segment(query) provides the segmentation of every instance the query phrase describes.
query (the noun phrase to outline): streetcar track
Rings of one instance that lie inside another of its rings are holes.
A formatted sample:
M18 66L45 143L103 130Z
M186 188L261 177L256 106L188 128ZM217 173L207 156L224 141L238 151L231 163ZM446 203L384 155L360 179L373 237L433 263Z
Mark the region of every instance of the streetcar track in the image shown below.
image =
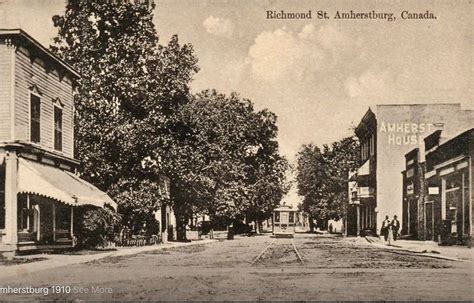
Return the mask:
M252 265L254 265L263 255L268 249L269 247L273 245L273 244L276 240L276 237L272 242L263 249L252 262Z
M299 251L298 250L294 242L294 240L292 237L291 241L292 245L297 256L302 265L304 265L304 262Z
M251 263L253 265L259 261L264 255L275 243L275 242L277 239L275 238L255 257ZM296 256L298 260L301 265L304 265L304 262L302 257L294 242L294 240L295 239L291 238L291 246L296 255ZM287 245L287 243L283 244L286 245Z

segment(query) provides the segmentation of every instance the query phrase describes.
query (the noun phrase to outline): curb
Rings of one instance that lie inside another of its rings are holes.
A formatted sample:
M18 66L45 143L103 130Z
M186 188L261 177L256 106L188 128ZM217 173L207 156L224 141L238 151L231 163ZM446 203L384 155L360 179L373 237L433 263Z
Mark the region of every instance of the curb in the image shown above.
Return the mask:
M137 247L135 247L128 249L122 249L109 253L109 255L103 257L109 257L107 256L113 257L126 256L135 255L140 253L171 248L187 246L200 245L214 243L220 241L213 239L207 239L198 241L190 242L169 242L163 245ZM101 257L97 259L104 258Z
M39 271L52 269L70 265L82 264L98 260L109 257L118 257L135 255L146 252L172 248L197 245L201 244L202 245L218 242L218 240L208 239L210 240L204 240L184 243L180 242L163 244L161 245L137 247L128 248L115 251L97 254L74 256L57 255L59 258L50 258L46 260L36 262L14 265L0 266L0 279L2 279L14 276L28 275Z
M402 247L402 246L392 244L388 245L383 245L378 243L373 240L366 237L365 238L368 243L376 247L387 250L397 251L401 251L409 253L427 257L452 261L463 262L473 262L470 260L468 260L451 257L440 254L440 252L432 250L429 253L427 250L419 251Z

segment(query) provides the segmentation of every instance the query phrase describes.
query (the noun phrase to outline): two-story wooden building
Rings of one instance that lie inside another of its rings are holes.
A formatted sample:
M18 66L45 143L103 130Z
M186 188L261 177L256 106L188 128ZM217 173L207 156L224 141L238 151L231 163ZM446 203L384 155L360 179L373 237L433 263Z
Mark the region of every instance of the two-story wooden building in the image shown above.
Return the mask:
M73 246L74 233L73 226L75 208L85 205L103 207L107 204L115 208L115 203L104 193L78 176L79 162L74 159L74 86L80 75L70 66L55 56L21 29L0 29L0 251L32 249L48 246Z

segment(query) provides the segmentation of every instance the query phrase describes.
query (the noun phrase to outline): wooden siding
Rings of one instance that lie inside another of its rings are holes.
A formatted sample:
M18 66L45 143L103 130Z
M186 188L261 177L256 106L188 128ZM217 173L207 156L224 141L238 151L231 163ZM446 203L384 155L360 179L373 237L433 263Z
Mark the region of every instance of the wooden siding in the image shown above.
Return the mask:
M9 141L11 138L11 127L10 129L11 121L10 109L11 105L11 93L12 83L11 79L12 67L12 58L13 48L7 47L4 40L0 40L0 141Z
M467 176L469 179L468 185L469 187L467 203L470 203L470 207L468 208L470 213L465 215L470 215L470 227L469 234L471 243L472 243L472 239L474 235L474 135L472 132L468 139L468 159L470 166L468 167L468 171Z
M37 89L41 100L41 118L40 122L41 128L41 133L40 146L46 149L54 150L54 105L53 100L59 98L63 106L63 134L62 153L66 156L73 158L73 103L72 86L70 81L66 76L60 81L57 71L54 69L46 73L45 64L41 59L35 59L32 63L27 50L23 48L19 48L16 54L15 75L15 132L16 140L21 140L30 141L29 115L30 93Z

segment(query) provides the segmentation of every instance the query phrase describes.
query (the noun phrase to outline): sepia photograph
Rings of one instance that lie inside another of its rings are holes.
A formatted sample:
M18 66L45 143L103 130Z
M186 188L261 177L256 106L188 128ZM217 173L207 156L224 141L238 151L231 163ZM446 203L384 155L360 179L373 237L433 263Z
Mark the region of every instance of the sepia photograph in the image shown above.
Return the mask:
M471 244L474 231L474 4L472 0L339 0L0 0L0 302L60 301L71 302L112 301L467 301L474 301L474 257Z

